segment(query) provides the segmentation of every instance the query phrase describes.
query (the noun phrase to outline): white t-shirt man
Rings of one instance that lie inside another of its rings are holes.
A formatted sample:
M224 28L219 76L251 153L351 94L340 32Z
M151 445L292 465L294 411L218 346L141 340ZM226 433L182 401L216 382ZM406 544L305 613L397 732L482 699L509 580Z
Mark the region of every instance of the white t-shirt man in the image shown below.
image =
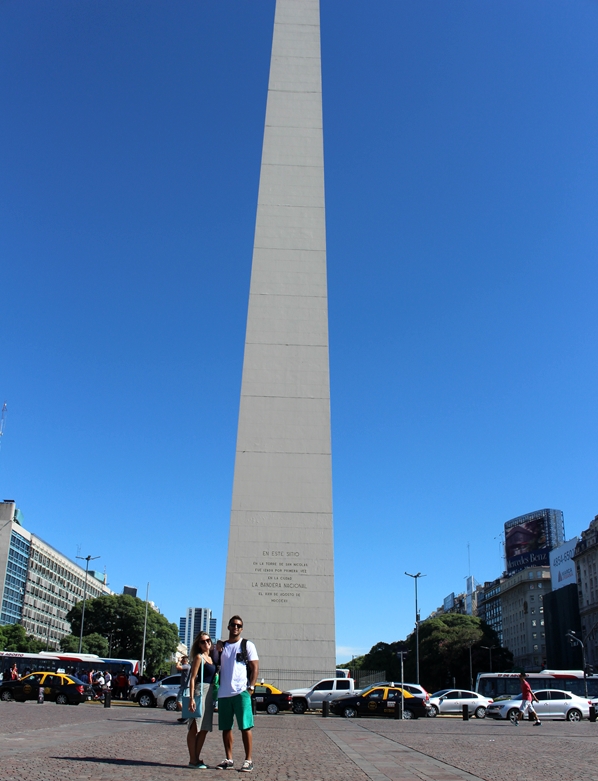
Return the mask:
M234 643L227 642L221 652L220 661L220 681L218 693L218 699L236 696L247 689L247 665L242 661L238 660L241 654L242 638ZM246 655L247 661L258 661L258 656L255 645L251 641L247 641L246 646Z

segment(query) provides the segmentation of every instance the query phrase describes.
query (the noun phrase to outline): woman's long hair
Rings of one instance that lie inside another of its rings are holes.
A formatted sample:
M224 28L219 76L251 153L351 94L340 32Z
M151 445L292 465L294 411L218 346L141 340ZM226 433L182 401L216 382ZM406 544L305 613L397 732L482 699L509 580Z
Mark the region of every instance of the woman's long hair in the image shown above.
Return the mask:
M201 654L200 641L205 638L212 640L211 639L208 633L202 630L197 636L194 641L192 645L190 654L192 661L196 656Z

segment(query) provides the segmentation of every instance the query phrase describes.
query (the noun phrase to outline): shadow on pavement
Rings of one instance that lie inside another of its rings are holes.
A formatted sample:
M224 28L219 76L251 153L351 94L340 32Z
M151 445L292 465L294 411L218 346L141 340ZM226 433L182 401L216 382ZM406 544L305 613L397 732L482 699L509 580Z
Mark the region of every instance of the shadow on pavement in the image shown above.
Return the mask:
M186 768L185 764L176 765L142 760L108 757L83 757L61 756L53 756L52 759L63 760L77 762L91 762L105 764L110 764L120 766L144 766L164 768Z

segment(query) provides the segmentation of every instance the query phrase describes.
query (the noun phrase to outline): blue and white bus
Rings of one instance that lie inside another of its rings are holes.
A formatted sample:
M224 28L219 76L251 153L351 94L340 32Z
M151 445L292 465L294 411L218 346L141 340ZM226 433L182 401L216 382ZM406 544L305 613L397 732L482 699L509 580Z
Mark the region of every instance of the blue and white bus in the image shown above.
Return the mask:
M541 672L527 673L526 677L533 690L548 689L556 689L568 691L579 696L585 697L584 673L580 670L542 670ZM483 696L493 699L506 696L518 695L521 690L519 672L502 672L500 673L480 673L477 678L475 690ZM598 676L594 675L586 678L588 694L590 698L598 698Z
M43 671L60 672L80 677L91 670L104 672L108 669L113 676L123 671L128 676L131 672L138 675L140 667L140 660L127 659L103 658L93 654L77 654L57 651L35 654L10 651L0 651L0 677L5 670L10 668L16 663L20 677L29 672L38 672Z

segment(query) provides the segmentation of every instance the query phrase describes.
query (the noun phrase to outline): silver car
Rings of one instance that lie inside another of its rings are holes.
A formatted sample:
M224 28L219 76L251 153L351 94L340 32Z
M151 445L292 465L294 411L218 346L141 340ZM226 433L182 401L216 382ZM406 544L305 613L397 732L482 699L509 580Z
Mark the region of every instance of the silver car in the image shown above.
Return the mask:
M467 705L469 715L475 715L476 718L481 719L485 717L487 707L494 701L475 692L465 690L446 689L435 692L430 696L431 716L435 716L439 714L463 714L463 705Z
M547 718L566 719L570 721L578 721L589 718L589 704L588 700L566 691L551 689L534 691L534 693L540 702L533 702L533 707L541 720ZM495 702L488 706L486 713L487 717L497 719L514 719L519 710L521 702L521 695L508 699Z
M156 707L158 697L165 692L174 691L175 695L180 687L181 674L168 676L160 681L152 683L139 684L131 689L129 693L129 699L136 702L142 707Z

